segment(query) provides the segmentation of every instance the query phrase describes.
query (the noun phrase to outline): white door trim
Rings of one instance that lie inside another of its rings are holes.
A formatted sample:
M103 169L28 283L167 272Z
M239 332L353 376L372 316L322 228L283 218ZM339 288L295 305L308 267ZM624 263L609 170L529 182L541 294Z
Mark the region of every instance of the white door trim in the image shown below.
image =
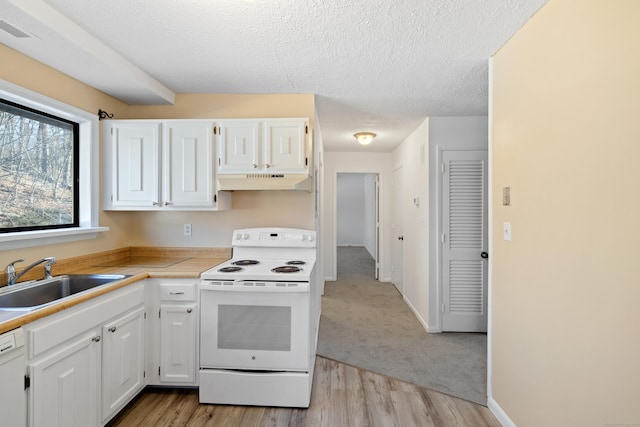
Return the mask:
M384 248L387 243L384 238L385 234L385 221L384 208L383 203L385 195L383 182L387 178L383 170L376 170L353 168L355 169L345 168L330 170L330 183L333 196L331 201L332 205L331 212L332 217L331 238L331 242L324 242L330 247L332 260L332 270L329 275L324 279L328 281L333 281L337 280L337 180L338 174L344 173L373 174L378 176L379 184L379 190L377 204L380 237L377 242L378 260L378 265L382 266L379 272L378 280L382 280L386 275L386 271L382 271L383 266L386 265L384 256L385 252Z

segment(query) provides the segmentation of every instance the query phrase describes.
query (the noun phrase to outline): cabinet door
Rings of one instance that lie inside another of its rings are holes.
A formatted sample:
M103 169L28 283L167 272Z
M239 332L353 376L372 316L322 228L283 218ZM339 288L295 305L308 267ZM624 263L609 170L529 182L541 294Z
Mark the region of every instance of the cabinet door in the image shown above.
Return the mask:
M213 173L213 122L192 122L167 122L165 132L164 157L164 206L169 207L213 207L214 188Z
M268 120L266 124L265 153L265 168L275 171L298 172L302 172L307 170L306 146L306 122L302 120Z
M43 426L94 426L98 424L97 404L99 397L100 336L97 330L84 334L51 355L34 363L29 366L31 381L29 405L30 409L30 426L34 427Z
M196 362L196 303L193 304L171 305L165 304L161 305L160 332L161 350L160 382L195 384Z
M259 167L260 121L250 120L237 120L233 121L219 122L218 167L218 174L233 173L244 173L257 171Z
M126 207L150 207L158 205L159 195L159 165L160 123L128 123L114 122L111 127L112 173L112 185L111 204L113 208ZM105 145L110 142L104 141Z
M141 307L107 324L102 326L103 346L103 385L102 389L103 399L103 421L107 420L134 397L144 386L144 308Z

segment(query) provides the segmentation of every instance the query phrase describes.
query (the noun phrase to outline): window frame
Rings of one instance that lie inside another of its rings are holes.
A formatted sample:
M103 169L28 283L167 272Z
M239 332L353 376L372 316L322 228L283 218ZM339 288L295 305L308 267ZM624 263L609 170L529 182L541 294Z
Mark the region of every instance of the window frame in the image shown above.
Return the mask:
M24 117L32 116L31 119L43 122L48 119L58 123L63 123L71 127L71 137L73 138L72 153L72 169L73 173L72 180L73 184L72 201L72 216L73 220L72 223L40 225L32 225L13 227L7 227L0 229L0 234L4 234L14 232L20 232L79 227L79 208L80 204L79 193L79 149L80 145L79 130L79 124L75 121L64 119L47 112L40 111L8 100L0 96L0 106L6 106L12 115L21 115ZM11 109L18 110L18 113L11 113Z
M5 233L0 233L0 250L5 250L18 248L62 243L95 238L99 232L109 231L109 227L99 227L99 122L97 114L93 114L49 97L0 79L0 97L14 103L68 120L78 123L79 127L79 189L78 193L79 201L79 226L43 230L21 231Z

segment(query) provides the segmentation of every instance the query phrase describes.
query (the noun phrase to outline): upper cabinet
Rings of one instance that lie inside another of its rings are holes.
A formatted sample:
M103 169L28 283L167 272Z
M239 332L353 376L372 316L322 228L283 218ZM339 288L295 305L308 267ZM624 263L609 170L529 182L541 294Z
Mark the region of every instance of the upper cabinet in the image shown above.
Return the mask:
M226 120L218 122L217 132L218 136L218 163L217 182L220 190L301 190L312 191L313 185L310 171L312 143L307 119L298 118L296 119Z
M215 184L215 147L213 139L214 121L185 120L173 121L139 120L114 120L103 122L104 182L104 209L109 210L221 210L230 208L230 193L217 191Z
M268 174L291 173L308 173L308 168L311 145L308 141L308 119L266 119L264 120L227 120L218 122L218 175L243 173Z

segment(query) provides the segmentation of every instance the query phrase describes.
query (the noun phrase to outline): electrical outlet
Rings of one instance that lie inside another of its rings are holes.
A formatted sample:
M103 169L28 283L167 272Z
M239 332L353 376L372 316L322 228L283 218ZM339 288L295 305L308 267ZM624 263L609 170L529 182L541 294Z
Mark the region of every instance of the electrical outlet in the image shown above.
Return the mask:
M187 223L188 224L184 224L184 236L191 236L192 234L192 228L191 224Z

